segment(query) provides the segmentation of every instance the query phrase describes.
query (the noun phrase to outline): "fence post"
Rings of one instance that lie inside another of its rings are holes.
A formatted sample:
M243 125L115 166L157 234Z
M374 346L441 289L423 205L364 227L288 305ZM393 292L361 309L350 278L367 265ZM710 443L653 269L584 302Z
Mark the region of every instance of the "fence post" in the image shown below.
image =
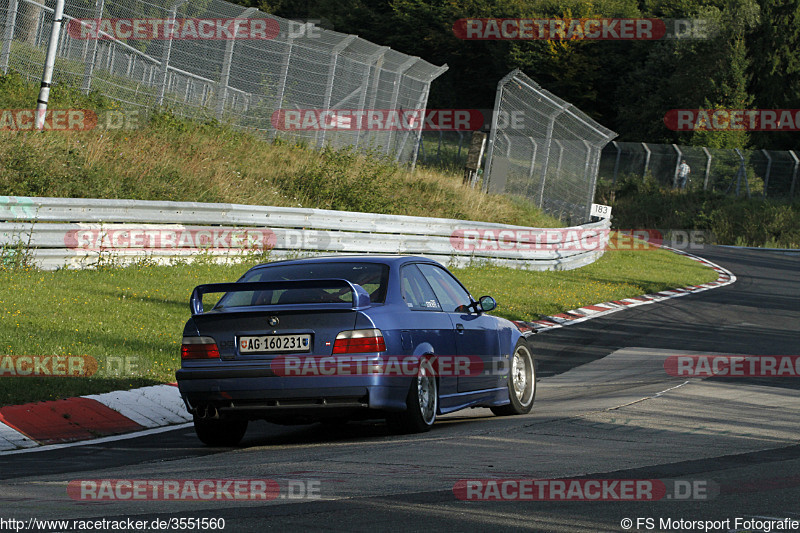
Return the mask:
M498 117L504 89L507 82L513 78L521 70L515 69L500 80L497 85L496 94L491 123L486 160L484 167L482 190L485 194L488 190L488 186L491 179L491 172L493 160L495 142L497 133L498 121Z
M9 0L5 24L2 48L0 52L0 67L5 75L7 74L10 61L11 46L13 41L14 31L18 9L18 0Z
M52 28L47 50L40 90L37 102L37 109L35 126L37 130L42 130L44 126L52 78L59 40L59 36L63 19L63 15L65 0L57 0L54 11Z
M616 155L613 173L612 183L612 187L616 185L620 160L621 158L621 149L616 141L611 142L616 149Z
M216 112L217 118L221 120L224 112L224 107L227 97L234 46L239 33L241 20L248 18L254 13L258 11L254 6L246 9L234 19L233 26L233 38L227 41L220 79L217 99Z
M602 156L602 150L604 146L608 142L606 139L606 143L599 144L603 141L595 141L593 145L594 151L594 159L591 171L592 183L590 188L591 196L587 206L587 211L586 220L591 222L591 208L595 198L596 192L596 188L599 177L599 169Z
M741 180L742 176L744 177L747 196L749 200L751 196L746 170L745 158L738 148L734 150L740 159L740 167L737 173L737 179L735 193L736 197L739 196Z
M432 80L439 76L448 69L446 64L429 73L428 74L428 80L424 82L418 79L416 80L426 84L415 109L423 113L418 122L420 125L417 131L420 143L422 139L422 129L424 126L424 112L426 110L430 87ZM403 152L409 136L413 130L406 128L403 134L399 147L396 151L395 161L398 163ZM415 151L412 155L411 170L415 170L417 155Z
M398 150L396 150L395 161L399 163L399 161L411 132L416 130L406 129L402 137ZM426 107L430 85L428 82L425 89L425 94L420 96L420 98L417 103L418 107ZM418 138L416 146L420 146L424 149L422 134L423 121L420 119L420 126L418 132ZM415 167L417 158L416 152L412 152L411 170L413 171ZM423 153L424 160L427 162L427 156Z
M646 157L645 162L642 178L643 182L645 180L647 171L648 171L650 159L651 157L651 152L649 148L646 143L643 142L641 143L646 153Z
M528 137L532 144L533 148L529 171L528 174L528 188L526 192L527 196L531 196L531 189L533 185L533 175L535 171L535 163L537 154L538 146L534 138L532 137Z
M389 111L397 110L397 104L399 97L399 92L405 72L413 66L420 59L416 57L412 57L399 66L397 71L393 89ZM395 131L390 130L386 148L386 153L389 154L392 140L396 135ZM420 120L424 120L425 117L420 117Z
M331 102L334 80L335 82L335 72L340 52L349 46L356 37L355 35L349 35L338 43L330 50L331 58L328 70L327 85L325 90L323 106L322 109L323 113L329 110ZM327 130L323 125L320 130L322 134L318 144L321 149L324 145Z
M57 54L61 56L69 59L69 55L70 47L72 39L70 38L67 31L60 31L59 38L57 50ZM64 25L62 18L62 26Z
M672 144L672 146L675 151L677 155L676 158L676 162L674 170L673 181L673 188L678 188L678 174L682 156L682 152L676 144Z
M416 130L419 139L419 143L415 143L415 149L412 155L412 159L410 169L413 172L415 168L417 160L417 150L422 140L422 130L424 126L424 120L419 120L419 126ZM430 81L426 83L424 91L419 100L419 109L424 110L426 109L429 95L430 85ZM401 149L398 151L398 155L395 161L399 161L399 156L402 152L402 149L405 145L406 140L411 132L407 132L401 145Z
M597 177L597 172L593 172L595 154L594 153L593 144L584 139L582 141L585 146L587 151L585 168L584 173L584 180L589 182L588 192L586 206L586 211L585 220L590 221L591 204L593 203Z
M480 176L478 172L482 165L482 161L486 145L487 134L481 131L473 131L470 142L470 146L467 155L464 170L463 184L467 185L474 189Z
M365 68L365 76L363 76L363 81L361 85L358 103L358 111L363 112L366 108L366 103L367 93L372 73L373 66L386 51L382 48L369 57L366 63L362 63ZM358 123L356 131L356 140L355 147L357 150L361 140L362 133L360 124Z
M168 68L172 44L172 36L173 32L169 31L169 36L165 43L161 61L161 77L159 90L159 94L157 102L158 106L162 106L165 96L168 79ZM176 0L171 7L168 20L169 28L174 28L176 18L177 8L189 0Z
M787 152L791 155L795 162L793 170L793 175L790 188L790 198L794 198L794 193L798 176L798 171L800 168L800 159L794 151L791 150Z
M762 149L762 152L767 159L768 163L767 164L766 175L765 173L764 183L763 198L767 198L767 192L772 166L772 158L769 154L766 149Z
M553 142L558 146L559 150L558 160L556 170L556 177L558 180L558 176L560 176L563 154L564 151L563 146L559 140L554 140Z
M559 107L556 113L549 119L545 141L544 156L538 198L537 206L541 209L543 205L543 200L549 162L553 131L556 118L561 114L568 109L571 104L569 104L565 107Z
M108 56L107 69L110 75L113 75L115 62L115 52L116 48L113 44L109 44L109 52Z
M385 52L389 50L389 47L381 47L381 51L377 56L376 60L371 69L369 93L369 99L366 105L366 109L370 110L374 110L376 105L377 95L381 74L383 67ZM367 139L367 145L373 138L372 130L368 129L362 130L363 134Z
M281 67L278 90L276 94L275 110L282 110L284 107L283 101L285 96L285 91L288 79L288 75L289 67L294 45L294 36L293 38L287 30L286 42L286 52L283 57Z
M703 189L704 191L708 189L709 180L711 168L712 157L710 153L706 147L702 147L703 150L707 157L705 177L704 180L704 185Z
M376 55L376 59L372 66L372 70L370 78L371 85L369 91L370 93L368 105L367 105L369 109L373 109L377 98L377 92L380 79L380 72L383 67L385 53L391 48L384 45Z

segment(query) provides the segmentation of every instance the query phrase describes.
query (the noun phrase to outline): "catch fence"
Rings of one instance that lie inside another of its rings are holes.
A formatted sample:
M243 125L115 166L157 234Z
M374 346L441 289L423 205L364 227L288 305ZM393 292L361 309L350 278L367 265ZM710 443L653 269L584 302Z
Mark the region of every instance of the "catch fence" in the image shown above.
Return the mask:
M485 171L484 188L490 192L526 197L546 212L570 224L578 224L588 221L593 200L601 151L616 134L590 118L574 106L543 89L518 69L505 76L498 84Z
M96 91L129 108L169 107L176 115L199 118L213 118L236 126L255 130L270 138L286 136L312 146L353 147L387 155L402 163L414 163L422 125L402 131L367 129L280 129L274 125L281 111L320 110L425 110L431 82L447 69L357 37L282 18L220 0L148 0L67 0L59 39L53 81L78 88L85 92ZM40 81L53 20L55 1L0 0L0 69L5 73L12 69L31 81ZM127 32L137 23L153 30L154 38L139 38ZM181 30L156 32L166 24Z
M735 195L773 197L794 197L800 172L800 154L794 151L720 149L680 145L622 142L613 142L603 150L600 171L601 178L614 184L624 176L643 180L649 176L662 186L676 188L681 187L680 166L684 160L690 169L685 188L692 190L709 190Z

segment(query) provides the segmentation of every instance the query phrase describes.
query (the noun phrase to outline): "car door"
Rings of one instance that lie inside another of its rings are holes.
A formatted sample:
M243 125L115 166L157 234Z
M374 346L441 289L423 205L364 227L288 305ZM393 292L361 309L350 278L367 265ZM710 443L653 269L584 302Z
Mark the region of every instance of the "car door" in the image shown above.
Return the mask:
M405 341L411 350L425 343L431 344L436 355L453 356L456 352L455 335L451 319L442 309L431 288L415 264L409 264L402 267L400 274L402 297L410 311L402 333ZM439 381L439 388L440 396L445 396L457 393L457 379L447 375L441 375Z
M449 315L455 331L457 356L478 356L483 362L483 372L475 376L473 372L458 378L458 392L466 392L494 388L498 381L492 370L495 359L499 357L499 339L495 318L486 314L473 312L468 308L473 301L468 292L452 274L443 268L432 264L419 263L419 268L431 287L444 312Z

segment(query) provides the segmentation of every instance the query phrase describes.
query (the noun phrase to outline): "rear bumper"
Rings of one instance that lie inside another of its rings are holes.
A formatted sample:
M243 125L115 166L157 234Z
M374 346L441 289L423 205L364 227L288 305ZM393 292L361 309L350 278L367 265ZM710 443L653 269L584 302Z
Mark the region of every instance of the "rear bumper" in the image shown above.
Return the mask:
M217 408L221 415L235 414L252 418L294 416L322 417L327 416L341 416L360 411L398 411L406 409L406 398L411 380L407 378L378 376L340 376L278 377L268 370L255 368L249 369L210 369L181 369L176 374L179 390L188 410L193 413L197 408L212 405Z

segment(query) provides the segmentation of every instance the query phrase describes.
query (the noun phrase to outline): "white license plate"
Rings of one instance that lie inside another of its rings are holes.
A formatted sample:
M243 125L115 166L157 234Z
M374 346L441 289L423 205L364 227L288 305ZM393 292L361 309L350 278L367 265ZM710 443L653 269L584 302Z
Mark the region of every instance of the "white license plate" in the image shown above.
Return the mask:
M307 334L302 334L298 335L277 335L255 336L245 336L239 337L239 352L243 354L254 353L300 352L306 352L310 351L311 343L311 335Z

